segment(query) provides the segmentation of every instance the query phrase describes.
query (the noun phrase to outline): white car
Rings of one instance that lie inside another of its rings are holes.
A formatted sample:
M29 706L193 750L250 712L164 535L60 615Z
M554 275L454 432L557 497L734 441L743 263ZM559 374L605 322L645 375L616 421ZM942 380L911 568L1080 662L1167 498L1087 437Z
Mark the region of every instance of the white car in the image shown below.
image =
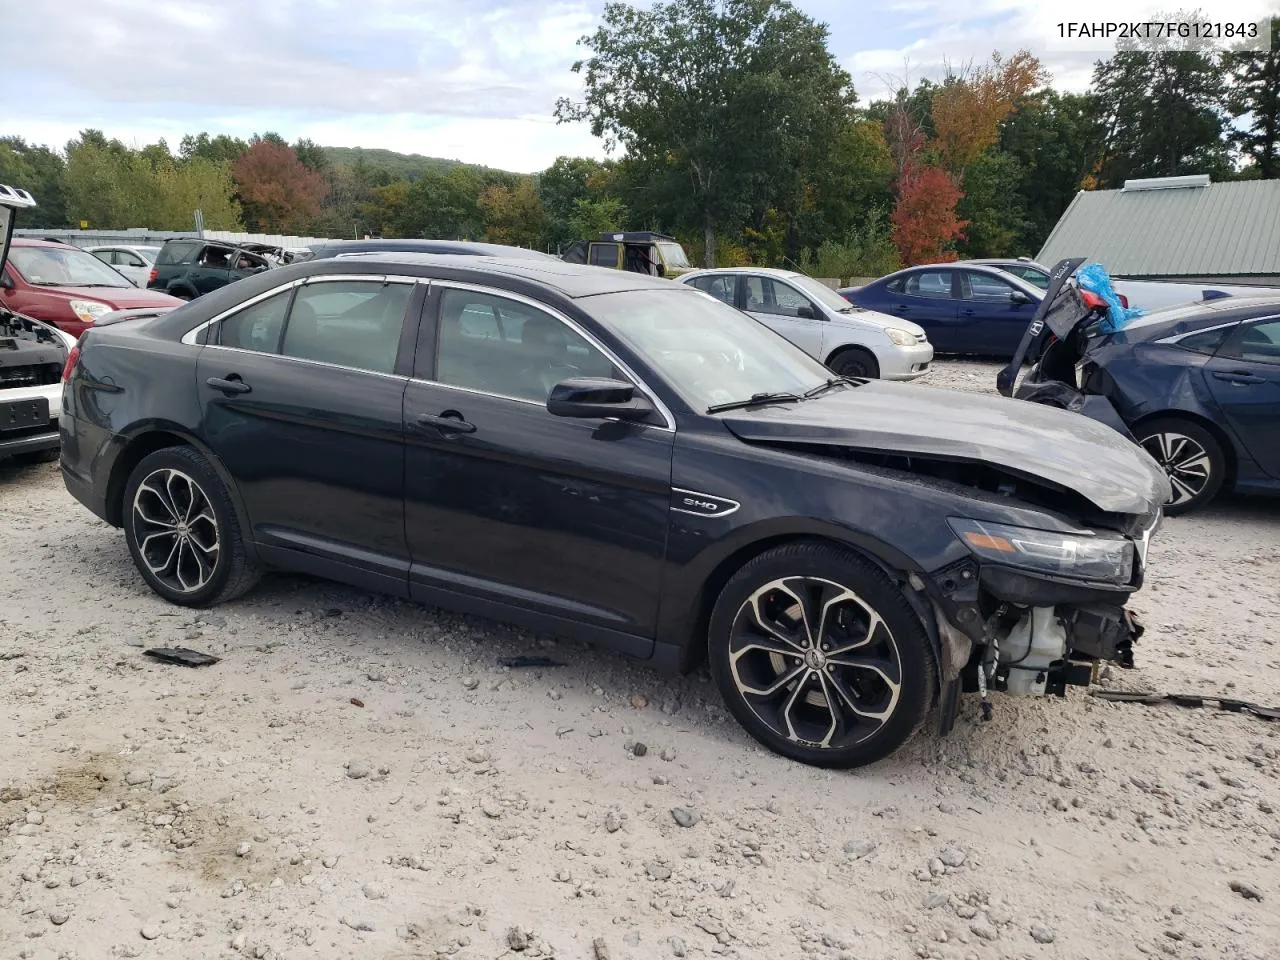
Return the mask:
M146 288L148 283L149 275L159 251L160 246L115 244L86 247L87 251L125 276L137 287Z
M903 380L914 380L927 372L935 352L923 329L910 321L857 307L821 283L798 272L767 268L744 267L698 270L679 277L678 281L695 287L751 315L842 376Z

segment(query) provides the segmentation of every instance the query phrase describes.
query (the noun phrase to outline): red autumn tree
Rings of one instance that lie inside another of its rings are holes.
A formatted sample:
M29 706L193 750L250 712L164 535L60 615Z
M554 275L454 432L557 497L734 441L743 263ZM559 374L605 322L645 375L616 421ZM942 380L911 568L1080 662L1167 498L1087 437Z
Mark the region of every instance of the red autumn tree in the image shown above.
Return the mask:
M234 162L233 169L246 227L251 231L282 233L298 228L308 219L317 215L327 188L322 176L301 163L293 149L284 144L260 138Z
M955 178L940 168L909 161L898 181L898 198L892 214L893 240L905 264L910 265L956 260L956 255L950 244L962 237L967 222L956 217L956 205L963 194Z

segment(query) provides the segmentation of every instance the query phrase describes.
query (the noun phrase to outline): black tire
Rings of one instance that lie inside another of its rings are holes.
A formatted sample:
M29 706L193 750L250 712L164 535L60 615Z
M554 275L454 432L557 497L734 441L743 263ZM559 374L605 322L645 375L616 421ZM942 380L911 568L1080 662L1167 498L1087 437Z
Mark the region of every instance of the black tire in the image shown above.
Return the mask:
M1161 417L1139 424L1133 431L1135 438L1167 473L1175 493L1164 509L1166 515L1175 516L1192 511L1209 503L1222 487L1227 471L1226 458L1220 443L1210 431L1194 421L1179 417Z
M246 592L258 581L261 571L248 549L232 501L224 483L204 455L189 446L163 448L144 457L133 470L125 486L121 514L129 551L140 573L153 590L171 603L192 607L206 607L230 600Z
M829 360L828 367L839 376L868 379L876 379L880 377L878 362L873 354L864 348L856 347L846 347L836 352Z
M878 568L853 551L833 545L803 542L770 549L747 563L722 589L710 619L708 644L710 669L729 710L751 735L770 750L807 764L832 768L853 768L878 761L904 745L923 725L937 690L937 665L926 631L901 591ZM820 612L821 637L816 626L805 627ZM827 658L842 651L848 655L828 664Z

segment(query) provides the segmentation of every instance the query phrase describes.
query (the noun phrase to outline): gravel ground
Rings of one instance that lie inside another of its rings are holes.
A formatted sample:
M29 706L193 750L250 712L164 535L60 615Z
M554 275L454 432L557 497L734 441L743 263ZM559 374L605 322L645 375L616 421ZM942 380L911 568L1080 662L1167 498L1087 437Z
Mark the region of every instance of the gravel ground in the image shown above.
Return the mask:
M238 602L199 614L163 604L132 569L121 534L94 519L64 492L55 465L0 470L0 956L27 958L518 958L810 957L874 960L893 958L1270 958L1280 957L1280 724L1223 712L1101 703L1074 690L1064 701L996 699L994 720L980 726L973 701L948 740L925 733L888 761L856 773L825 773L761 751L728 717L705 673L672 681L613 655L304 578L275 576ZM1151 547L1149 583L1134 604L1149 628L1138 649L1138 668L1107 681L1116 688L1221 693L1271 704L1280 698L1280 502L1235 500L1166 524ZM222 662L195 670L152 663L140 648L173 642L215 653ZM928 378L934 385L989 390L995 365L943 362ZM498 658L534 652L564 665L532 669L501 668Z

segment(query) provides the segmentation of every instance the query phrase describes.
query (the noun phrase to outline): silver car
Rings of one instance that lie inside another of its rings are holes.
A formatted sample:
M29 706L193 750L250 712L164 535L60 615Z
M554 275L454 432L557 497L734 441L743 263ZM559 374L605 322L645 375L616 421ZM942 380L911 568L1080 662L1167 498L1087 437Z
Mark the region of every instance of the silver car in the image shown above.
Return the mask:
M87 251L122 274L137 287L146 288L150 273L160 248L159 246L114 244L88 247Z
M840 375L891 380L913 380L927 373L935 351L924 330L913 322L855 306L818 281L798 272L768 268L742 267L694 271L678 278L678 282L689 284L745 312L772 329Z

